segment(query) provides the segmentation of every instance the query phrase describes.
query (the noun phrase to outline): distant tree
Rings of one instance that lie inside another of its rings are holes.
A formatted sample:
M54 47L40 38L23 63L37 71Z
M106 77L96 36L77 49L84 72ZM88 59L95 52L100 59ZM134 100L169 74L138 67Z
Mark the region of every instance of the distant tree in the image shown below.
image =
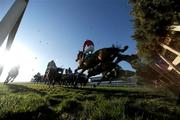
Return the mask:
M166 36L169 32L169 26L173 25L174 24L179 24L180 20L180 0L129 0L129 2L132 6L132 9L131 14L133 17L134 27L135 31L132 37L137 41L137 45L138 55L143 58L143 63L148 63L153 61L157 54L155 54L161 51L161 50L159 46L159 42L163 42L163 37L167 37Z

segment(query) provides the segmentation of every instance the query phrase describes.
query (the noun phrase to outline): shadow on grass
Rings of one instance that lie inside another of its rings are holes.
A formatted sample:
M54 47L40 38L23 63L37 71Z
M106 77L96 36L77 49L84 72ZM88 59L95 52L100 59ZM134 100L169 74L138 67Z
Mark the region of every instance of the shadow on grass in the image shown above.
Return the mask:
M46 92L42 92L32 88L27 87L22 85L12 84L6 84L11 91L11 92L16 93L26 93L31 92L41 95L46 95Z
M58 114L49 108L47 107L49 106L43 106L34 111L30 112L14 113L9 113L3 116L5 117L1 118L0 119L1 120L56 120L58 118Z
M143 117L142 120L148 120L146 119L153 120L179 120L180 113L175 110L175 111L168 109L167 106L163 107L158 107L158 106L155 108L148 107L148 110L146 106L144 106L138 105L138 106L134 104L136 102L133 100L131 100L129 101L125 104L125 114L132 118L136 118L137 116L141 116Z
M82 90L83 94L89 94L93 93L100 94L104 94L105 99L106 98L117 97L128 97L132 99L142 98L149 99L159 98L163 98L167 97L163 95L158 95L154 93L145 92L131 91L120 89L108 89L104 88L106 89L100 88L70 88L68 89L77 90Z
M79 87L75 88L70 88L68 89L82 90L86 90L87 92L91 92L104 93L121 93L119 92L124 93L129 93L129 91L125 90L118 89L114 89L100 88L82 88ZM138 93L136 91L132 91L131 93Z

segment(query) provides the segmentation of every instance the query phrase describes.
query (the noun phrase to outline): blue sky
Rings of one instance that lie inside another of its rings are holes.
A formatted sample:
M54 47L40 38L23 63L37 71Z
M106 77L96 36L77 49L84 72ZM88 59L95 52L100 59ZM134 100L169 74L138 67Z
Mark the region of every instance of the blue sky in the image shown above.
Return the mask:
M134 40L132 40L131 36L133 33L133 25L130 14L131 7L128 3L128 0L30 0L21 23L14 42L18 42L29 48L34 54L35 59L38 65L34 70L44 73L47 64L50 60L54 59L57 65L57 66L70 67L74 70L77 66L77 63L75 61L77 52L82 49L83 42L87 39L92 39L95 45L95 50L105 47L109 47L113 44L117 44L122 46L129 45L129 49L124 54L131 54L136 52L136 44ZM14 1L15 0L0 0L0 20L4 16L7 11ZM130 65L124 62L119 64L125 69L131 69Z

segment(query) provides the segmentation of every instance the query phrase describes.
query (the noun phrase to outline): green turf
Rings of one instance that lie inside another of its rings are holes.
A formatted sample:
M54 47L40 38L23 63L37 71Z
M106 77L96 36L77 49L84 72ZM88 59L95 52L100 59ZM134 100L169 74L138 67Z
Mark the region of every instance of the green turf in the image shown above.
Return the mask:
M71 88L56 86L54 88L50 88L46 85L42 84L33 84L28 83L24 84L7 84L9 85L0 84L0 119L5 120L68 120L129 120L151 120L149 119L156 120L154 119L161 120L178 120L180 115L180 106L176 104L176 97L171 94L167 91L162 90L152 89L148 87L101 87L93 88L89 86L82 88Z

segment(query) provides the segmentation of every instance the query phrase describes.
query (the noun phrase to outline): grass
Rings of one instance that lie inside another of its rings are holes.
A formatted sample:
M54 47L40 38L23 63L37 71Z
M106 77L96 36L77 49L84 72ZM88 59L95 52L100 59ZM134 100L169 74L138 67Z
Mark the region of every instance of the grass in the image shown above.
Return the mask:
M180 114L180 106L176 104L176 97L166 91L156 89L152 89L148 87L101 87L93 88L89 86L82 88L69 88L57 86L54 88L50 88L46 85L42 84L31 84L27 83L25 84L12 84L6 85L0 84L0 120L53 120L103 120L144 120L149 119L156 120L154 119L163 120L175 120L179 118Z

